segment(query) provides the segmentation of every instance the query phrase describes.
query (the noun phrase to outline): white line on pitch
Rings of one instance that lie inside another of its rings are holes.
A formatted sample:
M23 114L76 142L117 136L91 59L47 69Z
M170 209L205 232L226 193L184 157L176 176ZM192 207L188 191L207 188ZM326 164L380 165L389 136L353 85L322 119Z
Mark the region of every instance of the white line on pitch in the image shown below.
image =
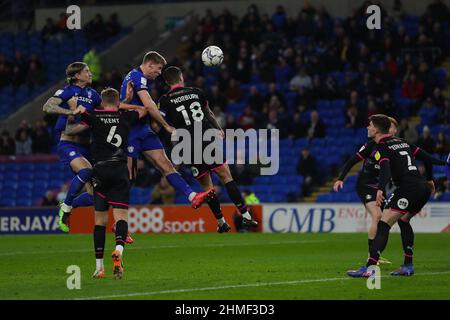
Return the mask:
M97 296L93 297L79 298L73 300L94 300L101 299L122 298L140 296L155 295L177 293L195 292L202 291L211 291L228 289L245 288L268 286L285 285L295 285L308 283L325 282L329 282L349 280L354 279L349 277L343 278L329 278L317 279L297 280L291 281L271 282L259 283L236 285L231 285L211 287L197 288L178 289L158 291L144 292L113 295ZM423 273L415 274L414 277L419 276L430 276L437 275L450 274L450 271L443 271L445 272ZM385 278L388 276L383 276L381 277Z
M259 242L242 242L240 243L227 243L209 244L187 245L172 245L150 246L127 246L127 250L134 250L157 249L186 248L194 248L198 247L202 248L207 247L230 247L237 246L235 247L250 246L259 246L262 244ZM93 249L69 249L67 250L47 250L41 251L37 250L33 251L24 251L6 252L0 253L0 256L28 255L45 254L71 253L82 252L91 252ZM272 245L295 244L299 244L318 243L325 242L325 240L303 240L295 241L292 240L288 241L268 242L263 245Z

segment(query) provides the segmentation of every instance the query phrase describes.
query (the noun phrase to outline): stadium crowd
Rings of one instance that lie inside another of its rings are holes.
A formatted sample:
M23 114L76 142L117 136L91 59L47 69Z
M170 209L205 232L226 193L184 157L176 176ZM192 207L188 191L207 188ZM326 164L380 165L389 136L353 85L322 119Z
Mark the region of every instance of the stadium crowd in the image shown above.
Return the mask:
M381 113L398 118L400 125L400 136L429 152L444 155L450 151L450 144L444 132L431 136L430 127L438 125L448 125L450 120L450 98L444 98L445 80L436 76L435 70L449 54L448 34L450 11L443 1L436 0L428 6L425 13L414 21L418 20L418 28L410 28L411 18L404 13L401 1L395 0L391 15L382 7L383 30L368 30L365 26L365 8L372 3L368 0L350 16L344 19L332 18L324 7L315 7L307 3L295 17L291 15L279 4L273 14L261 13L256 5L251 5L243 17L237 17L225 8L219 15L208 9L192 35L183 37L176 51L177 55L169 64L182 66L189 84L203 89L220 124L225 128L279 128L281 138L321 138L327 136L327 126L316 107L317 100L345 99L345 128L364 128L370 115ZM24 121L13 139L8 132L3 132L0 149L1 154L50 152L56 140L52 138L52 119L38 122L33 129ZM314 155L310 155L308 150L299 150L302 154L297 171L305 178L303 194L308 194L320 178L314 163ZM121 30L116 15L112 15L107 23L99 15L87 25L87 30L103 32L89 32L91 42ZM218 69L204 68L201 59L201 52L207 45L218 45L225 53L224 63ZM104 69L94 87L100 89L110 86L118 89L125 73L112 67ZM62 15L61 20L55 23L49 19L42 32L44 38L56 36L64 18ZM156 102L167 88L161 80L157 79L151 93ZM26 79L25 70L30 70L19 54L11 65L21 70L21 79ZM418 115L422 118L422 131L410 126L408 118ZM242 112L230 112L229 104L244 104ZM406 110L399 107L399 99L408 99ZM159 182L158 177L146 179L146 184ZM0 73L4 69L0 56ZM304 168L300 162L307 162ZM252 174L248 173L250 183Z

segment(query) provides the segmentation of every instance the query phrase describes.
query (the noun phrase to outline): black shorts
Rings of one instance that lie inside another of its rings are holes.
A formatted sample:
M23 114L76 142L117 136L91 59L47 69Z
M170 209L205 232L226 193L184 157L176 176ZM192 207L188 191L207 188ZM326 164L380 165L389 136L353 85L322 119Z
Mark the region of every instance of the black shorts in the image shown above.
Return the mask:
M221 167L226 164L224 157L224 152L223 148L215 148L211 155L214 159L207 161L210 162L214 161L215 162L207 165L206 160L202 157L206 154L205 149L208 145L207 143L203 143L202 150L202 154L201 163L196 164L196 163L195 152L199 152L196 150L194 145L191 145L191 165L190 165L193 176L197 179L199 179L210 172L215 170Z
M395 189L391 196L387 200L385 207L385 209L389 209L395 212L403 214L409 213L414 215L421 211L421 210L425 205L428 201L431 194L431 191L428 185L425 181L420 181L420 182L408 185L401 186Z
M375 188L365 184L357 184L356 187L356 191L362 203L365 204L369 202L376 201L376 198L378 189Z
M94 206L96 211L107 211L111 205L113 208L128 209L129 203L130 185L128 169L126 162L120 161L103 161L94 165L93 175L94 187Z
M227 163L224 163L220 164L210 164L212 165L204 164L197 164L191 165L191 170L193 175L196 179L200 179L201 178L212 171L214 171L219 168L225 165Z

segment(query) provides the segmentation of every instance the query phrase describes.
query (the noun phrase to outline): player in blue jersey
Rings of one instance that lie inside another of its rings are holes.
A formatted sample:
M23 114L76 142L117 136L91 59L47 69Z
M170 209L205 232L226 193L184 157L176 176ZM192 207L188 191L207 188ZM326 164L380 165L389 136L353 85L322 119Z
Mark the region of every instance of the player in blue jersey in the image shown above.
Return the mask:
M132 159L137 158L142 154L165 176L170 184L177 190L183 193L189 200L194 208L198 207L207 200L214 194L214 190L210 189L205 192L196 193L192 189L175 169L170 161L167 157L165 151L161 142L156 134L150 126L150 121L154 120L163 128L171 134L176 130L167 123L160 113L157 106L153 100L149 93L150 82L155 80L161 73L163 68L166 64L166 60L158 53L153 51L146 53L140 66L132 70L128 73L123 81L121 88L121 100L125 97L128 84L131 82L133 89L132 105L138 105L147 110L149 116L143 118L131 129L128 141L128 165L132 179L135 175L134 169L132 165Z
M97 91L91 88L92 76L88 66L82 62L74 62L69 65L66 70L67 82L69 83L63 88L56 91L54 95L47 100L43 107L44 112L59 115L55 127L57 133L60 134L60 140L58 144L57 151L61 162L65 165L69 165L75 175L70 184L65 200L61 203L59 213L59 226L62 231L69 232L68 219L73 207L92 206L93 202L92 191L88 192L80 193L86 183L90 180L92 173L92 167L89 161L89 155L90 133L86 132L76 135L71 136L64 133L68 120L74 116L83 112L84 109L91 111L100 104L101 98Z

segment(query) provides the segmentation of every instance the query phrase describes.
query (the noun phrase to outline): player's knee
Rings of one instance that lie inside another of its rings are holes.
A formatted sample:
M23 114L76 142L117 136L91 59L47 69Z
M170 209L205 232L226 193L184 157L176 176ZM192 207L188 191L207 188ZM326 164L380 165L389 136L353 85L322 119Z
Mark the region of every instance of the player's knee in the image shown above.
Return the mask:
M80 170L77 175L84 183L87 183L91 177L93 172L93 169L91 168L84 168Z

